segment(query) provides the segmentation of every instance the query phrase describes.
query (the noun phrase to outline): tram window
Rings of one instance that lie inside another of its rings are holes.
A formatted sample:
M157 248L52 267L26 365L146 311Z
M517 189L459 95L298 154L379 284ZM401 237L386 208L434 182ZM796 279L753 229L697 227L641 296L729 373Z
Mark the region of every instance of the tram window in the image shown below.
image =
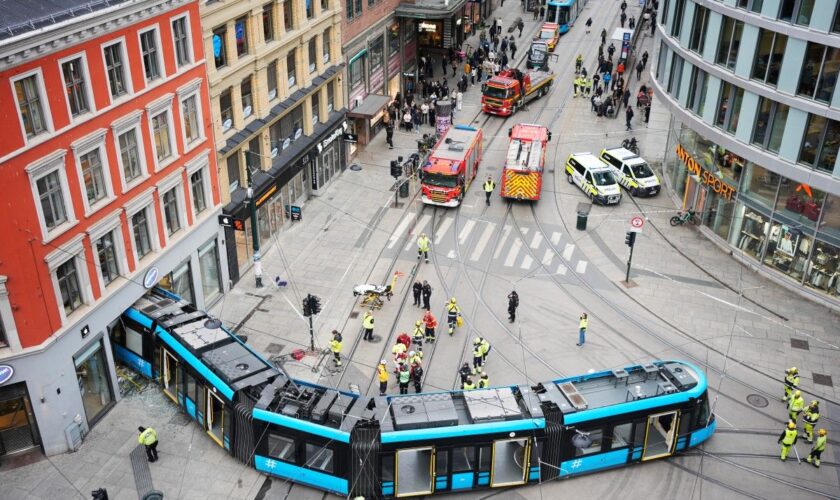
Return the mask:
M224 437L230 439L231 435L232 414L229 408L225 408L224 412L224 416L223 427Z
M184 380L185 386L184 390L186 396L195 402L196 398L196 382L194 376L184 367Z
M543 441L532 442L531 450L530 463L532 467L539 464L541 460L542 446L543 448Z
M698 401L698 405L699 409L697 413L697 419L695 424L695 428L704 428L707 424L710 414L708 399L704 398Z
M644 444L646 431L647 427L647 423L646 419L644 420L635 421L635 425L633 437L633 446L641 446Z
M598 453L601 451L603 436L603 429L594 429L592 430L581 430L581 432L588 433L589 437L591 440L591 445L586 448L575 448L575 457Z
M490 447L481 447L479 450L479 471L489 471L491 466L492 461L492 453Z
M625 447L629 445L631 439L632 423L627 423L623 424L617 425L614 428L611 443L611 449L616 449Z
M308 443L306 445L306 461L305 463L307 467L320 470L331 473L333 472L333 451L324 446Z
M437 476L444 476L448 475L448 458L449 454L448 450L437 450L435 454L435 472Z
M390 453L382 456L381 463L381 480L384 482L394 481L394 468L395 470L394 454Z
M268 455L273 458L294 463L295 461L295 443L293 439L273 433L269 433L268 444Z
M453 449L452 456L452 472L472 471L474 468L473 462L474 460L475 448L471 446L469 447L458 447Z
M694 420L692 411L688 411L682 412L679 419L678 438L688 435L691 431L691 425Z

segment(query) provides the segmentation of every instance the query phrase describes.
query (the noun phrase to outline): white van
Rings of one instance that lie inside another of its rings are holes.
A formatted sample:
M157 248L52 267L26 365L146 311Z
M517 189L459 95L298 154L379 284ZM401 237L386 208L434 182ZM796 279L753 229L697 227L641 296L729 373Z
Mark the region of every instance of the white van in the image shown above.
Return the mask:
M634 196L655 196L661 191L661 182L644 159L627 149L619 147L617 148L607 148L601 151L601 159L609 165L618 181L624 188Z
M565 167L569 184L575 184L596 203L607 205L620 203L622 195L618 184L613 174L612 168L603 162L596 156L590 152L572 153L568 159Z

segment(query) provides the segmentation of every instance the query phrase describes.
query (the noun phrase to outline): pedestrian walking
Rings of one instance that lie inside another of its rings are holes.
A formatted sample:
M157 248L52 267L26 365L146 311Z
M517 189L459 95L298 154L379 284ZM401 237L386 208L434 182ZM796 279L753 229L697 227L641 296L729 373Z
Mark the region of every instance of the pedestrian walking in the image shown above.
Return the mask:
M386 131L386 141L390 149L394 149L393 139L393 135L394 131L393 122L389 121L385 125Z
M422 284L419 280L414 282L412 289L414 301L414 306L421 307Z
M491 195L495 187L495 183L492 178L489 174L483 186L485 192L486 198L486 205L489 206L490 202Z
M456 101L456 106L458 111L461 111L462 109L463 93L460 91L456 91L455 95Z
M585 88L585 94L587 97L591 95L592 91L593 83L593 79L591 78L586 78L584 74ZM584 68L584 72L585 74L585 70Z
M607 49L608 57L611 60L616 49L614 45L615 44L611 42Z
M578 54L575 61L575 74L579 74L580 73L583 62L583 58L582 54Z
M517 47L512 38L510 43L509 48L511 52L511 59L515 61Z
M334 359L333 360L336 367L342 366L341 356L342 344L342 336L337 330L333 330L332 333L333 337L330 342L329 347Z
M435 342L437 323L436 319L433 314L429 310L424 314L423 320L425 327L425 341L431 343Z
M457 58L453 57L451 60L452 77L456 75L459 60ZM444 75L445 77L445 73L444 71Z
M795 423L798 421L798 417L801 412L805 409L805 403L804 399L801 395L801 391L797 390L793 392L793 396L790 400L788 406L789 415L789 419Z
M636 20L634 16L630 16L629 20L628 21L628 26L630 30L635 29L636 24Z
M411 368L411 375L416 394L422 392L422 381L423 369L420 363L414 363Z
M486 363L487 354L491 351L492 347L488 340L482 337L479 337L480 341L480 345L482 358L482 365L485 365Z
M651 37L655 36L656 22L657 15L656 11L654 11L651 16Z
M809 406L805 410L803 419L805 432L808 443L813 443L813 431L819 419L819 404L817 400L812 400Z
M481 344L481 340L478 336L474 339L473 350L473 367L471 371L471 374L481 373L482 370L483 360Z
M428 237L425 233L422 233L417 242L418 248L418 261L421 257L425 257L425 262L429 262L428 254L430 247L430 241Z
M627 18L627 15L622 11L621 15L620 16L620 25L622 29L623 27L624 29Z
M644 65L642 61L640 60L639 59L636 66L637 80L641 80L641 74L644 69Z
M643 70L646 66L648 59L649 55L647 51L646 51L642 54L641 60L642 60L643 68Z
M447 71L448 62L448 58L445 54L441 56L441 60L442 74L445 78Z
M519 37L521 38L524 27L524 21L520 18L517 24L517 27L519 31ZM540 7L543 12L544 14L544 7Z
M448 327L449 327L448 331L450 335L453 335L458 324L458 320L460 317L461 308L456 304L456 299L452 297L445 307L447 314Z
M408 365L403 363L400 368L398 375L398 379L400 394L408 394L408 387L411 377Z
M412 110L412 117L413 127L416 134L420 133L421 118L421 114L416 105Z
M592 82L596 93L597 93L599 89L600 76L596 71L595 73L592 77Z
M792 367L786 370L784 382L785 383L784 390L784 396L781 401L788 401L791 397L793 391L797 389L799 385L800 379L798 374L798 370L796 367Z
M827 433L826 429L819 429L818 433L818 437L805 461L819 469L820 466L820 461L821 453L825 450L827 442Z
M411 112L409 108L406 108L404 113L403 116L403 127L407 132L411 132L413 126L412 123L412 116Z
M622 0L622 2L620 5L620 9L622 13L626 11L627 5L627 4L625 0Z
M648 101L645 106L644 111L644 121L646 124L649 123L649 120L651 108L651 103Z
M489 378L488 373L484 372L479 380L477 386L478 389L484 389L489 388Z
M798 438L798 434L796 428L796 424L791 421L783 431L778 440L778 443L781 444L781 451L780 458L782 461L786 461L788 455L791 447L794 446Z
M629 89L625 89L622 95L622 101L624 106L627 107L628 105L629 100L630 96L630 92Z
M461 378L461 381L462 387L469 377L470 373L471 375L471 370L468 362L464 362L458 372Z
M364 331L363 340L368 340L372 341L373 339L374 317L370 311L366 311L363 317L363 327Z
M573 79L573 98L576 98L578 95L578 88L579 78L580 77L576 76Z
M634 115L633 108L631 107L626 107L625 115L626 121L626 129L627 131L632 130L631 121Z
M423 306L428 312L430 309L430 299L432 292L432 288L426 280L424 279L422 292Z
M145 446L148 462L154 462L158 460L158 454L157 452L158 440L156 432L152 427L146 428L141 426L137 428L139 432L138 441L139 443Z
M585 342L585 337L586 331L588 327L588 316L585 312L581 314L579 324L579 341L576 346L582 346Z
M592 21L592 17L588 18L585 24L586 28L586 32L587 34L590 33L591 29Z
M379 382L379 390L380 396L384 396L387 392L388 380L389 376L387 370L386 361L383 359L377 367L377 374Z
M602 28L601 35L600 33L601 41L601 45L604 45L606 42L607 32L605 28Z
M508 300L508 306L509 322L514 322L516 315L516 310L519 304L519 300L518 293L514 290L507 296Z

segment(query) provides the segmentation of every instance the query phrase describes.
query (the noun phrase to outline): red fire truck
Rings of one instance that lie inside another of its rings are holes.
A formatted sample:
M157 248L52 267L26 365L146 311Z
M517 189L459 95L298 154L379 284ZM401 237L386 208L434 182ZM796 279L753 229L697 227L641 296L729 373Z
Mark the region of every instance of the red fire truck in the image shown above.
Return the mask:
M422 190L421 200L427 204L454 207L459 205L463 199L466 191L477 174L477 170L481 160L483 151L482 141L483 133L481 129L460 125L456 125L447 129L430 154L420 171Z
M506 159L502 174L500 193L502 197L520 200L540 200L540 195L547 147L552 135L545 126L533 124L518 124L509 130L510 142Z

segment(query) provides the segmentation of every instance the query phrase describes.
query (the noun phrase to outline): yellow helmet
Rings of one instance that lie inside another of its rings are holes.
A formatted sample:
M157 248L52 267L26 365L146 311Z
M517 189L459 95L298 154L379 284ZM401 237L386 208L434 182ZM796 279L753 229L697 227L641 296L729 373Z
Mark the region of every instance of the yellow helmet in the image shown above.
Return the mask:
M796 367L791 367L790 370L790 372L795 374L795 373L799 372L798 371Z
M788 424L788 428L790 429L794 429L796 428L796 424L792 421L791 420Z
M456 301L455 297L451 297L450 302L455 303Z
M821 436L825 436L827 433L826 429L820 429L818 432L819 435Z
M474 340L474 344L478 345L479 344L481 343L481 339L480 337L476 337Z
M420 326L422 322L420 321L422 320L417 320L415 324L416 326Z
M796 390L794 393L794 397L799 397L801 396L801 392L800 390Z
M810 406L818 406L818 404L819 404L817 400L813 400L810 402Z

